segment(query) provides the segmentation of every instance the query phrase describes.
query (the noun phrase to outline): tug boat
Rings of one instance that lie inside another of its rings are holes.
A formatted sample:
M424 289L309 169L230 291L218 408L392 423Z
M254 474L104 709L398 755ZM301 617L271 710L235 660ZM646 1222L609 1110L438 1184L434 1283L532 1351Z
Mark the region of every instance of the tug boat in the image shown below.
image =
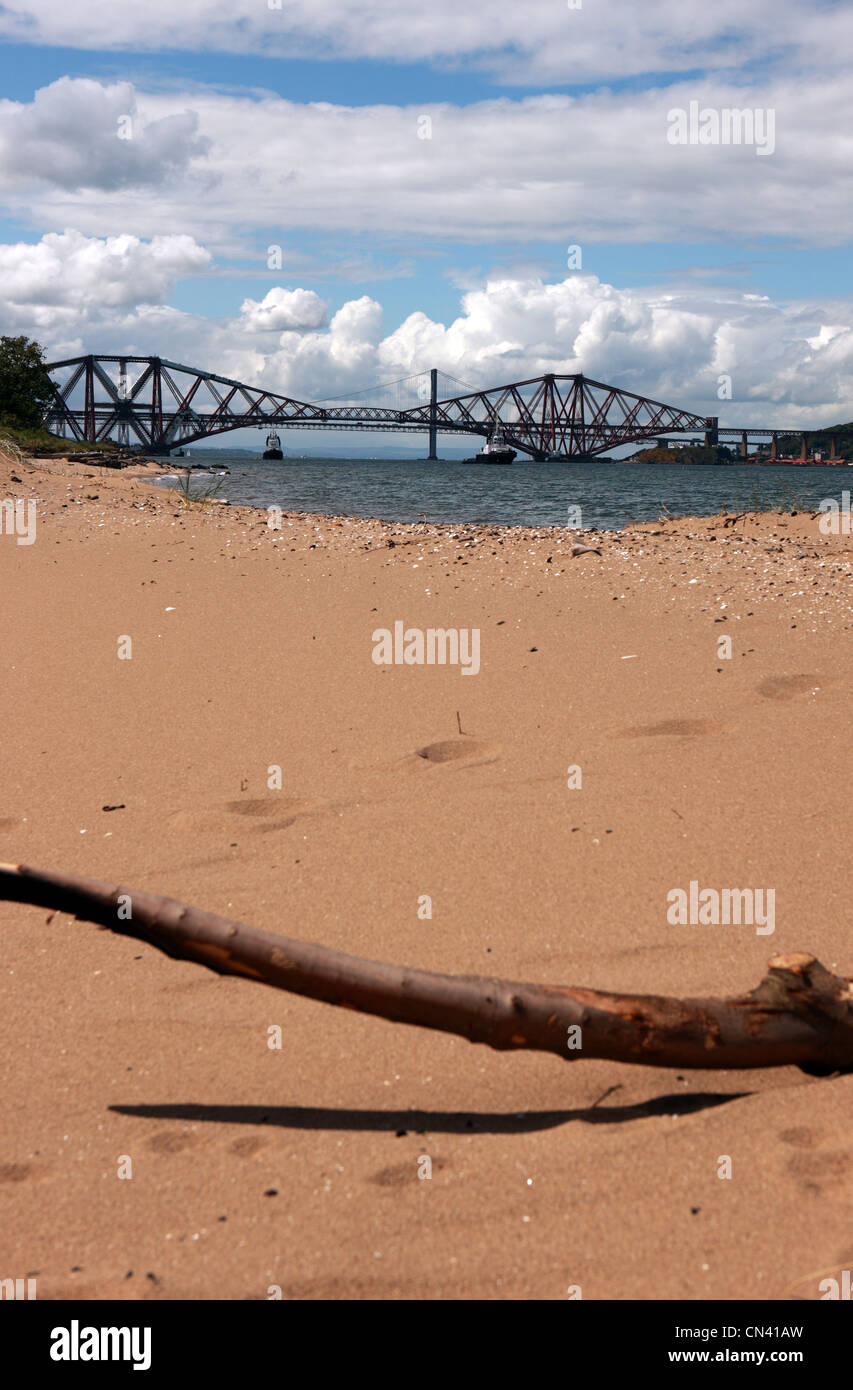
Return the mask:
M511 464L517 456L516 451L510 447L506 441L502 427L496 426L487 443L474 457L462 460L465 464Z
M266 439L266 448L261 457L266 460L282 460L284 456L281 447L281 442L279 437L276 432L271 432Z

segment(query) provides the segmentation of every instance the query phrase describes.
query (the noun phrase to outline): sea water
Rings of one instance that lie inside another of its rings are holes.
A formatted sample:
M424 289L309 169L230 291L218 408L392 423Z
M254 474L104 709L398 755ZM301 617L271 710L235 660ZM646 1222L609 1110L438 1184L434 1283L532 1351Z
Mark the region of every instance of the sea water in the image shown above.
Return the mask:
M786 510L816 510L824 498L840 499L842 487L849 488L853 471L845 466L638 464L599 462L535 462L522 457L510 465L466 465L457 461L312 457L265 461L225 450L193 448L191 462L230 469L217 494L233 503L338 516L373 517L397 522L484 523L537 527L567 525L571 507L576 525L615 530L633 521L652 521L667 515L711 515L724 509L741 511L781 507ZM199 490L211 486L211 478L202 475L194 486Z

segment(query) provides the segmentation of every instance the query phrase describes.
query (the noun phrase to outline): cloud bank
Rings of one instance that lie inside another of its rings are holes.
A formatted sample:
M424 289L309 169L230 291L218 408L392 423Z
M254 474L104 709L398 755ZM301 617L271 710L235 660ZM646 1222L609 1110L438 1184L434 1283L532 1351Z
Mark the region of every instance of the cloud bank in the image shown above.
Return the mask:
M849 138L843 114L851 108L847 74L815 83L801 81L739 87L694 82L648 91L493 100L465 106L357 107L294 103L274 95L236 96L203 89L184 94L139 92L125 82L106 87L89 79L62 79L37 93L32 103L0 102L0 190L10 211L40 227L72 225L89 234L133 232L143 236L184 231L218 250L248 240L247 223L265 232L254 252L262 263L268 243L311 228L346 237L351 254L364 255L369 245L383 240L408 254L449 239L486 244L681 241L780 236L813 245L839 244L849 238L850 178ZM672 145L668 114L693 102L716 108L774 111L774 153L758 159L754 145ZM133 139L120 138L122 115L131 115Z
M538 277L494 279L462 295L458 315L446 325L420 310L389 326L381 303L366 295L348 301L326 322L326 305L312 290L278 285L260 301L246 299L233 318L212 319L183 312L162 302L180 275L203 272L211 263L210 252L181 234L144 242L133 236L100 239L69 232L47 235L36 245L0 246L0 315L11 331L36 332L54 359L89 351L158 354L303 399L323 399L435 367L475 386L497 385L549 372L583 374L735 423L819 425L853 417L850 382L853 365L853 312L845 301L774 303L767 297L693 286L658 290L617 288L583 272L550 283ZM722 375L731 378L731 400L720 397Z
M192 0L177 6L172 0L146 0L145 6L117 5L105 11L102 0L8 0L0 12L0 35L17 41L93 49L183 50L402 62L484 68L508 82L543 84L702 70L744 68L758 59L765 67L796 59L798 65L845 65L850 45L851 13L845 0L749 0L715 0L712 5L695 0L527 0L490 0L489 5L460 5L454 0L430 0L429 5L401 5L398 0L266 0Z

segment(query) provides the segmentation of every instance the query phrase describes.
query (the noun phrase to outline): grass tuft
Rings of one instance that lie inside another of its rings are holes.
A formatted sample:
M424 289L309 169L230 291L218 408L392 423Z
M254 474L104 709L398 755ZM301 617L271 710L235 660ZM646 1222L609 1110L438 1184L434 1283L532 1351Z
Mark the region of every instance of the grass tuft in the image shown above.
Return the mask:
M193 509L207 507L217 501L223 485L223 479L216 479L199 488L193 489L192 485L193 481L191 474L188 470L179 478L177 483L170 490L175 495L182 506Z

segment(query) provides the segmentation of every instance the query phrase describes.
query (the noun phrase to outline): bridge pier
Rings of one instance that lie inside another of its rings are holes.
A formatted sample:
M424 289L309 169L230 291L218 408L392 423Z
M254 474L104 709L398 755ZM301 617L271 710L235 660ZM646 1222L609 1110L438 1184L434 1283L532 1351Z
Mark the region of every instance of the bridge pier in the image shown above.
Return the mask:
M805 433L802 433L801 438L801 450L799 458L801 462L805 462L806 458L806 437Z
M429 426L429 448L427 461L438 461L437 448L437 410L436 406L437 398L437 369L433 368L430 372L430 403Z
M770 451L770 456L773 460L777 459L778 455L777 435L774 431L772 435L772 439Z
M717 447L718 443L718 417L706 417L705 423L706 427L705 431L704 442L706 447Z
M741 456L745 460L748 456L748 436L746 431L743 431L741 437L741 444L740 448Z

